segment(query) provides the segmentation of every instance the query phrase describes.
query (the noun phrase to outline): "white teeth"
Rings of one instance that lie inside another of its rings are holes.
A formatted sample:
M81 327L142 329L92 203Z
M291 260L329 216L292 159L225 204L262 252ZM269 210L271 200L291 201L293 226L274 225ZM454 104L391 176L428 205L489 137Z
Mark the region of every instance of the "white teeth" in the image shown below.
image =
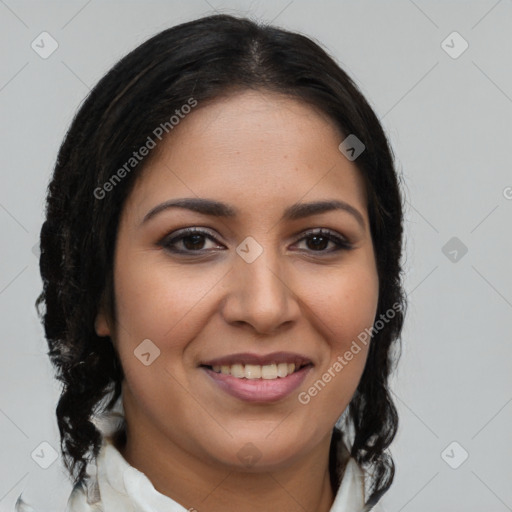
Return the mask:
M230 367L230 374L235 377L240 378L241 378L245 377L245 373L244 366L241 364L235 364Z
M245 365L245 378L250 379L257 379L261 378L262 374L262 367L258 365L254 365L249 364Z
M262 368L261 373L261 377L264 379L276 379L278 376L277 369L277 365L275 364L270 364L272 365L267 365L260 367Z
M279 363L277 366L277 376L283 378L281 377L286 377L288 374L288 364L286 363Z
M295 372L296 365L293 363L273 363L268 365L239 364L227 365L216 365L212 367L213 371L238 378L255 379L260 379L271 380L279 378L283 378Z

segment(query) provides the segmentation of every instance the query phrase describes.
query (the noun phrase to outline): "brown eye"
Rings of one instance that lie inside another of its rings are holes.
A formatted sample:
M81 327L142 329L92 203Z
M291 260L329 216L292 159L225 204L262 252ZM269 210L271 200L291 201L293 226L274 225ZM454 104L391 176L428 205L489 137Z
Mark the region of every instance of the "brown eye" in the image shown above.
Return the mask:
M305 240L309 251L323 253L329 253L336 252L340 250L349 250L353 248L351 243L335 234L330 231L319 229L319 230L307 232L298 242ZM335 247L333 250L327 251L325 250L329 243L333 243Z
M183 246L188 250L195 250L202 249L204 245L204 235L200 234L194 234L187 236L182 236L181 241L183 242Z
M188 228L171 237L166 237L158 244L171 252L180 254L195 253L202 253L209 250L204 248L207 239L217 243L214 237L208 232L195 228Z
M194 255L200 255L211 250L205 247L207 240L217 243L216 248L223 248L209 232L194 228L188 228L170 236L165 237L159 244L167 250L175 254ZM319 229L307 232L298 242L306 241L306 252L325 254L329 254L343 250L349 250L353 248L352 244L345 239L328 230ZM333 244L335 247L328 251L329 244Z

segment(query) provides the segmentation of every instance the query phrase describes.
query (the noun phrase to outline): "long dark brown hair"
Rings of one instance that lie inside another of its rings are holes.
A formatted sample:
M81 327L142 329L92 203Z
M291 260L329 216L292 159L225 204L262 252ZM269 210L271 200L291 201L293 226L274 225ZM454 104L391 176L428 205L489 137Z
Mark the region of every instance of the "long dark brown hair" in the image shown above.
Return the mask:
M389 489L394 477L394 461L386 451L398 429L398 418L388 385L388 378L399 356L393 349L399 340L405 314L406 301L401 282L401 266L403 221L402 198L392 150L375 114L353 81L320 46L305 36L242 18L225 15L215 15L182 24L162 31L139 46L114 65L92 90L79 109L63 141L48 190L45 219L40 236L40 270L43 281L43 290L36 302L49 346L48 354L63 388L56 410L64 462L75 484L85 477L87 463L97 456L102 440L100 432L91 421L96 413L111 409L119 397L124 374L113 344L96 334L94 324L100 303L104 304L110 318L115 326L115 298L113 294L113 257L120 214L136 177L148 162L148 158L135 165L104 194L98 192L164 122L192 98L200 104L227 94L232 90L255 89L272 91L303 101L328 115L344 135L354 134L365 144L365 151L354 161L364 180L368 199L367 206L379 277L378 318L399 303L395 316L373 334L366 365L357 389L349 405L348 416L354 432L351 454L372 476L371 494L366 505L375 503Z

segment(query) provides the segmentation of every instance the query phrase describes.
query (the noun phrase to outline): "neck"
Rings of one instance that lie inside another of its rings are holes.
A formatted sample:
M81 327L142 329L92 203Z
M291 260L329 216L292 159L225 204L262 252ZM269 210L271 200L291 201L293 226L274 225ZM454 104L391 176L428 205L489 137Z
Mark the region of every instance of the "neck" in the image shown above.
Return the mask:
M137 427L135 431L127 430L125 441L117 439L117 448L128 463L145 474L158 492L169 497L189 510L204 512L259 512L263 510L285 510L289 512L304 512L304 510L314 510L318 512L329 512L334 499L329 470L329 453L331 436L326 436L311 453L284 469L268 472L255 472L239 471L231 467L213 466L204 462L171 441L155 432L155 435L138 434ZM131 424L140 425L136 422Z

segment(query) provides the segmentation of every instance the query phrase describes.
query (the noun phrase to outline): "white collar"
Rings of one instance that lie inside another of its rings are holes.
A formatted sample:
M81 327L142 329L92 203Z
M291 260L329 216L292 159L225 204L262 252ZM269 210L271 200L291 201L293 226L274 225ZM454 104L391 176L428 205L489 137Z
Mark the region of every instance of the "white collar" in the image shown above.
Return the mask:
M104 510L110 512L184 512L190 510L179 504L169 497L158 492L146 475L129 464L115 446L111 437L104 437L102 445L96 461L96 472L92 474L90 482L86 489L84 485L78 484L74 489L69 499L66 512L92 512L98 510ZM364 510L364 479L362 470L353 458L349 457L345 467L345 471L330 512L356 512ZM348 453L345 445L340 447L342 452ZM91 502L87 503L87 494Z
M113 410L93 419L93 421L102 434L102 444L95 463L90 463L87 467L88 478L75 485L67 502L65 512L187 512L194 509L187 509L169 497L157 491L147 476L126 461L113 442L114 434L123 426L124 414L120 398ZM364 505L365 488L363 471L354 458L351 457L341 435L336 442L336 458L338 474L345 468L330 512L384 512L379 504L372 508ZM16 512L32 512L36 510L23 500L20 494L15 507Z

